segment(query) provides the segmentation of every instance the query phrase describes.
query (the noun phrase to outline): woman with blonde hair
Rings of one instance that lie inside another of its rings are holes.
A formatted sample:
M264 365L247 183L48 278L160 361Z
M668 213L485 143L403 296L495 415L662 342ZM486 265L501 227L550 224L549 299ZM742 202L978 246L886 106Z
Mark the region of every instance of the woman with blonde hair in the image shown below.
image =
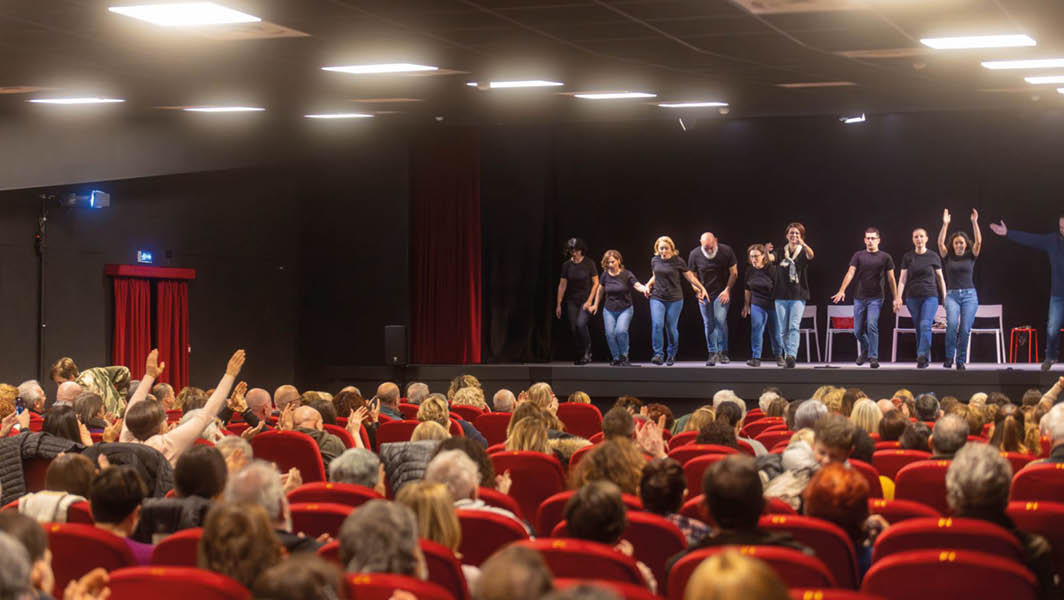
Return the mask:
M447 429L450 424L450 419L449 410L445 401L439 396L430 395L424 399L418 409L416 417L418 421L424 422L429 421L435 422Z
M643 467L646 463L646 458L632 440L625 438L615 438L600 444L584 456L574 470L570 472L569 483L571 489L578 489L588 482L604 480L614 483L625 493L638 496Z
M461 562L462 556L459 550L462 539L461 526L454 507L454 501L447 487L443 483L423 481L414 481L405 486L398 492L395 501L410 508L414 513L420 538L429 540L450 549ZM476 566L461 564L468 586L474 586L480 571Z
M531 451L550 454L551 450L548 440L548 433L546 425L542 419L534 417L528 417L516 422L510 430L505 445L507 451Z
M851 415L851 421L858 427L868 433L878 433L879 422L882 420L882 413L876 403L870 399L866 398L862 398L855 403Z
M456 391L451 401L452 406L471 406L485 411L489 410L482 389L478 387L471 387L464 387Z
M651 260L651 268L653 275L647 283L645 295L650 298L650 305L652 321L652 341L653 355L651 362L656 365L666 364L671 367L675 361L679 336L678 323L684 300L682 280L685 279L695 289L699 302L704 303L709 299L708 293L698 279L691 271L685 260L677 255L675 243L669 236L661 236L655 241L653 249L654 255Z
M465 388L470 387L476 388L482 391L482 386L478 379L475 376L467 374L463 374L454 378L449 385L447 393L447 400L453 400L458 391Z
M537 382L530 387L527 394L527 402L535 406L540 409L547 423L548 429L556 431L565 431L564 425L556 416L558 405L558 400L553 391L550 385L544 382Z
M417 426L413 431L410 440L412 442L431 440L438 441L446 440L451 438L450 433L435 421L424 421Z
M989 444L996 447L1003 452L1030 453L1029 448L1025 445L1026 431L1024 414L1020 408L1013 404L1005 404L999 408L994 418L994 424L989 442Z
M589 396L586 392L580 391L576 391L569 395L567 401L573 403L591 404L591 400Z
M695 569L687 583L684 593L684 600L731 600L741 598L745 600L786 600L790 598L787 588L773 569L761 560L741 553L737 549L730 548L705 560Z
M700 431L706 425L715 421L715 413L711 406L707 405L699 408L692 414L688 421L684 431Z

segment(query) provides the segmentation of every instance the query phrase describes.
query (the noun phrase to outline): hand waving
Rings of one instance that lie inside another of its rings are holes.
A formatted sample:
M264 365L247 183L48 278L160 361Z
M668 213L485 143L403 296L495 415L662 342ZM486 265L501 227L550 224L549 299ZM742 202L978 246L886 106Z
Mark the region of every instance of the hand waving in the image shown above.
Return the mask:
M229 409L238 414L245 412L248 408L245 396L247 388L247 384L245 381L241 381L235 386L227 403Z
M234 352L227 365L226 374L235 377L238 375L245 361L246 357L245 351L243 349L239 349Z
M158 349L153 349L149 354L146 360L145 371L145 376L149 377L156 378L165 370L165 363L158 360Z
M1008 230L1003 220L1001 220L1000 223L990 223L989 227L994 234L1001 236L1005 236Z

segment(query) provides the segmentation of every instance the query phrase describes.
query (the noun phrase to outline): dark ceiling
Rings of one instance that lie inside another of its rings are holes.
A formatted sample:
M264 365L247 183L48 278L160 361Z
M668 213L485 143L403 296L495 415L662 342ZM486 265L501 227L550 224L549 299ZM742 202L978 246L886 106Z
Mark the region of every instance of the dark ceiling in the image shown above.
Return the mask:
M1053 0L421 0L217 0L308 36L218 41L215 34L162 28L107 12L108 5L144 3L133 0L6 0L0 4L0 86L38 86L52 89L32 94L0 93L0 111L68 110L26 104L29 96L100 95L126 98L126 104L91 109L159 114L160 106L237 103L264 106L273 114L300 116L308 112L366 110L421 117L444 115L467 119L521 116L561 118L655 118L717 110L708 108L676 113L645 100L587 101L564 95L575 91L624 90L657 92L656 101L722 100L730 103L730 116L816 115L1059 105L1064 99L1052 86L1028 87L1021 71L987 71L978 64L988 58L1064 57L1064 2ZM918 41L920 37L1023 32L1039 41L1036 48L969 51L928 51ZM410 61L458 72L428 76L355 76L319 70L324 65ZM466 86L466 82L531 78L565 81L565 88L487 91ZM854 86L793 89L778 84L849 81ZM779 7L785 12L750 10L750 6ZM376 102L388 98L414 99L406 102ZM860 5L856 9L833 10L841 5Z

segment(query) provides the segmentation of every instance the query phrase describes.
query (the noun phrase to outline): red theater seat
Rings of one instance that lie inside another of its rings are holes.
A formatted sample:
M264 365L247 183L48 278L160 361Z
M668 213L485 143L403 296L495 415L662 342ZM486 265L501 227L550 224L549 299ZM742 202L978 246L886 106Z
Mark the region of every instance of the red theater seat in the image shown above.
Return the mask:
M554 527L564 519L564 508L569 499L575 494L575 490L567 490L553 495L544 500L539 506L535 515L535 529L541 535L550 534ZM643 506L639 497L628 494L622 494L623 501L629 511L643 511Z
M460 564L453 552L445 546L426 539L419 539L419 545L425 558L429 581L438 585L449 591L456 600L470 600L470 594L467 583Z
M682 464L687 486L687 498L696 495L702 488L702 481L706 471L715 463L720 461L730 455L724 454L708 454L693 458Z
M565 489L566 485L564 472L561 464L556 457L536 452L522 451L509 451L489 455L496 473L503 473L510 470L513 483L508 495L516 500L525 516L536 515L539 505L547 498Z
M81 524L70 524L48 523L43 525L48 535L49 545L52 555L52 563L56 590L64 590L69 582L79 578L95 568L101 568L110 571L134 565L134 559L128 546L123 539L94 526Z
M487 412L474 406L458 405L453 405L450 410L458 415L463 419L471 423L475 423L475 420Z
M882 597L875 595L853 590L824 588L793 588L788 591L792 600L884 600Z
M883 450L887 450L900 449L900 442L896 440L892 441L875 441L874 447L876 451Z
M404 402L400 402L398 408L405 420L416 420L419 409L419 406L414 404Z
M686 538L678 527L661 516L639 511L628 512L628 525L621 539L629 540L634 549L634 558L648 566L654 574L656 581L661 582L665 581L667 574L665 567L667 559L687 548ZM554 527L550 535L555 538L570 538L566 521L562 520Z
M51 462L51 459L39 458L32 458L27 460L22 461L23 472L27 493L34 493L45 489L45 476L47 469Z
M202 536L202 527L179 531L168 536L154 547L150 563L155 566L196 567L199 541Z
M1007 514L1019 529L1026 532L1035 533L1045 537L1052 547L1054 559L1054 565L1058 573L1064 572L1064 503L1060 503L1037 501L1039 502L1011 502L1008 507Z
M414 430L420 423L420 421L414 420L403 420L384 423L383 422L379 425L376 438L378 449L385 443L405 442L409 441Z
M767 448L771 448L782 442L789 442L789 441L795 432L787 430L780 430L776 431L767 431L763 432L753 439L759 442Z
M345 565L341 564L339 556L339 540L334 540L327 543L318 549L317 554L319 557L343 568Z
M708 508L705 503L705 499L704 494L699 494L684 502L680 511L682 515L710 524L714 522L711 515L708 514ZM775 514L782 515L798 515L797 511L781 499L773 497L774 498L767 498L762 514L767 515Z
M571 455L569 462L569 470L572 471L581 460L589 453L599 445L597 444L590 444L580 448Z
M348 573L345 577L347 588L347 599L352 600L390 600L396 590L403 590L409 592L418 600L454 600L452 594L446 589L434 583L422 581L415 578L389 574Z
M754 408L747 412L743 419L743 424L744 426L765 417L764 412L759 408Z
M487 511L458 509L457 513L462 530L462 537L460 552L465 563L478 566L496 551L513 542L528 539L528 534L523 525L508 517Z
M741 434L743 437L754 438L761 433L771 427L785 424L783 417L765 417L747 424L742 429Z
M860 472L869 484L869 489L870 497L875 498L879 498L883 497L883 493L878 471L872 465L856 459L850 459L849 463L852 468Z
M507 436L506 433L511 417L511 413L490 412L476 418L473 423L476 428L485 437L489 444L500 444L505 442Z
M917 598L933 598L937 600L970 600L978 598L1007 598L1011 600L1035 600L1037 596L1037 582L1033 574L1021 565L1011 560L975 551L930 549L901 553L874 563L864 578L860 591L881 596L889 600L911 600Z
M254 436L250 441L255 458L273 462L283 474L293 467L299 470L304 482L326 481L326 476L324 466L319 448L312 438L305 434L293 431L267 431Z
M670 451L676 448L686 444L694 443L699 432L697 431L686 431L673 435L668 442L668 448Z
M668 600L683 600L687 583L694 571L705 559L728 549L736 549L744 554L755 557L765 562L772 568L788 587L836 587L831 573L820 559L789 548L770 546L726 546L699 549L688 554L674 564L668 575L666 590Z
M938 511L931 507L920 503L906 500L887 500L879 498L869 498L869 514L879 514L891 525L908 519L919 518L937 518L943 516Z
M904 552L934 548L948 548L954 550L969 550L985 552L1004 558L1010 558L1016 561L1022 561L1023 552L1017 539L1002 527L982 520L959 518L942 517L938 518L919 518L909 519L889 527L877 538L873 551L873 562Z
M609 546L584 540L548 538L516 542L537 551L542 555L554 577L571 578L589 578L619 581L645 587L645 583L634 559L623 554Z
M1037 458L1036 456L1029 454L1014 452L1002 452L1001 455L1010 463L1013 473L1015 474L1019 472L1031 462Z
M71 504L68 508L66 522L69 523L93 525L94 523L89 502L81 501Z
M633 584L604 580L556 578L554 581L555 589L564 590L582 585L588 585L605 589L611 591L623 600L661 600L660 596L654 594L644 586L638 586Z
M683 465L688 461L696 457L711 454L729 455L741 453L738 449L727 446L711 444L701 444L689 443L676 448L668 452L668 456Z
M328 482L316 482L299 486L287 495L288 499L291 503L327 503L342 504L351 507L356 507L371 500L385 498L373 489L358 485Z
M1012 481L1010 499L1014 501L1061 501L1064 497L1064 463L1046 463L1028 466L1019 472L1015 473Z
M118 600L149 598L153 600L247 600L251 593L238 582L228 577L209 571L195 568L150 566L124 568L110 573L108 583L111 598Z
M895 499L910 500L930 506L935 509L942 515L949 514L950 510L946 500L945 477L950 461L946 460L929 460L915 462L905 466L898 472L895 484Z
M316 538L323 534L328 534L335 538L343 522L354 509L350 506L344 504L330 503L292 503L290 507L293 533L300 533L312 538Z
M891 450L877 450L873 455L873 465L880 474L893 480L895 479L899 470L908 464L922 460L928 460L932 457L930 452L915 450L889 449Z
M836 525L825 520L806 516L768 515L759 519L759 526L765 530L789 532L799 542L811 548L819 559L828 567L839 587L856 588L859 582L856 561L856 550L848 535Z
M589 438L593 435L602 431L602 415L599 409L594 405L574 402L565 402L558 405L557 414L558 419L564 423L566 432L585 438Z
M522 520L527 520L523 513L519 504L510 496L493 489L484 487L478 487L478 498L491 506L508 510Z
M347 449L357 447L354 438L349 431L344 428L337 425L324 424L323 427L326 432L339 438Z

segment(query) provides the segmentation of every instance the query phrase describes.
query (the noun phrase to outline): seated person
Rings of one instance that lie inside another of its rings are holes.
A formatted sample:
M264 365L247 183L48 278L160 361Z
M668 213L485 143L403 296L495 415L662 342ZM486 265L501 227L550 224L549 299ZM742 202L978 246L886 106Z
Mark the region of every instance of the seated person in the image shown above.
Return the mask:
M622 499L620 488L608 481L592 481L580 488L566 503L564 514L570 537L596 542L610 546L629 557L633 557L634 549L629 541L621 539L628 524L627 508ZM636 562L651 593L657 592L657 583L653 574L643 562Z
M43 432L86 446L91 446L93 442L89 431L79 422L76 410L69 406L55 406L45 414L42 426Z
M98 394L90 393L82 393L74 401L73 407L81 423L87 427L90 433L101 433L109 426L105 419L106 416L103 399Z
M618 438L597 445L584 456L575 468L569 472L569 487L574 490L583 487L587 482L602 480L610 481L619 487L623 493L638 495L638 489L646 459L634 442L625 438Z
M929 440L929 444L933 459L951 460L958 451L966 444L969 433L967 421L959 415L951 414L943 417L936 422Z
M703 522L679 514L686 491L686 481L682 467L678 461L668 458L649 461L643 469L639 489L640 497L645 511L662 516L677 526L684 533L689 546L711 532L710 528ZM729 427L724 427L728 432L733 430Z
M627 409L617 406L615 406L605 413L602 420L602 424L603 440L609 440L614 439L619 437L624 438L629 438L633 437L635 428L633 416Z
M516 403L516 398L511 390L503 388L499 390L493 395L492 402L492 410L495 412L510 413L514 410Z
M899 448L905 450L911 450L930 451L929 439L931 435L931 430L927 425L921 422L908 422L899 439Z
M899 441L909 422L898 409L892 409L885 412L879 424L878 429L880 436L880 441Z
M31 518L13 511L0 511L0 533L7 534L19 542L25 550L30 563L30 583L37 592L39 598L48 598L53 593L54 583L54 575L51 564L52 556L48 546L48 537L44 530L38 522ZM0 586L0 597L6 598L3 592L4 587ZM3 571L4 576L9 574Z
M142 500L149 494L147 488L134 468L126 466L114 466L101 471L92 481L90 492L90 504L95 526L100 529L107 531L123 539L129 548L137 565L149 565L154 546L133 540L129 536L135 529L140 516Z
M324 465L327 469L331 461L344 452L346 448L342 441L336 436L325 431L322 416L317 410L308 406L302 406L294 410L293 421L294 431L308 435L313 439L319 448Z
M416 426L411 435L410 442L433 441L438 442L449 439L452 437L448 431L438 423L431 421L425 421Z
M447 487L443 484L424 480L406 485L396 497L395 501L410 508L415 514L420 539L430 540L451 550L461 563L463 557L459 550L462 539L462 528L457 515L453 499ZM479 567L462 562L462 571L468 585L474 586L480 574Z
M734 545L767 545L787 547L812 554L809 549L795 541L791 535L785 532L769 531L759 528L758 523L764 509L765 501L762 483L753 457L740 454L730 456L712 465L707 471L703 481L703 491L709 515L718 527L715 533L704 537L686 550L670 558L667 564L668 569L689 552L701 548Z
M446 431L450 431L451 421L448 402L446 396L434 393L427 396L418 407L417 420L422 421L433 421L441 425ZM456 419L457 424L462 428L464 436L474 440L486 448L488 444L486 439L472 424L463 419Z
M489 505L477 497L478 485L481 478L477 465L462 450L448 450L439 453L429 463L424 475L424 481L441 483L445 485L455 500L455 509L487 511L507 517L529 529L517 516L508 510Z
M285 559L266 570L255 580L252 597L276 600L334 600L346 597L347 591L340 569L334 564L316 556L305 554Z
M761 456L769 453L762 443L750 438L744 438L739 435L742 425L745 409L738 397L729 400L725 400L715 407L716 421L722 421L726 423L734 429L737 440L741 440L746 443L753 449L756 456Z
M858 428L845 417L838 414L827 414L818 419L813 428L814 434L813 449L817 462L822 466L836 462L846 463L854 451Z
M337 420L338 415L334 404L332 400L328 400L324 398L316 398L306 405L317 411L321 417L323 424L334 425L338 425Z
M241 436L226 436L213 446L220 452L224 460L229 474L237 473L254 458L253 450L249 442Z
M96 466L87 458L79 454L59 454L48 466L45 476L45 490L20 497L18 501L18 512L42 522L66 522L69 506L77 502L87 501L92 480L96 472Z
M196 445L181 455L174 471L175 485L175 498L147 498L142 504L139 523L131 538L144 543L157 543L170 534L185 529L202 526L213 501L220 499L225 487L228 473L225 461L220 451L213 447Z
M708 444L724 446L739 450L735 429L725 420L715 420L704 425L699 431L698 435L694 441L698 444Z
M211 509L204 525L198 553L198 567L229 577L250 589L263 571L281 563L285 551L270 525L269 519L261 506L219 503Z
M916 397L915 404L916 416L920 421L929 422L933 422L942 416L943 412L940 408L940 403L934 394L926 393Z
M385 500L373 500L362 505L345 519L338 534L340 560L348 573L388 573L426 580L428 575L424 556L419 546L417 521L413 512L405 506Z
M377 455L368 450L360 448L352 448L346 450L338 457L331 462L328 470L329 482L356 485L372 489L382 496L386 494L384 466Z
M17 539L6 533L0 531L0 586L0 598L22 599L31 597L33 589L31 574L31 565L28 553Z
M871 565L872 551L876 536L889 525L880 516L869 516L869 486L866 479L856 470L847 468L840 463L832 463L820 469L812 478L804 493L803 514L832 522L845 531L853 543L857 553L858 581L862 578Z
M552 575L541 554L533 549L517 545L508 545L491 555L481 566L481 574L476 585L471 587L472 596L477 600L540 600L554 589Z
M496 476L493 465L485 449L475 442L464 437L454 437L440 442L436 449L434 456L444 451L451 450L460 450L473 460L477 466L480 477L479 486L500 491L504 494L508 492L512 482L509 477L509 472Z
M787 600L791 597L786 586L772 567L757 558L742 553L737 549L730 549L705 559L693 572L687 583L684 596L686 600L705 599L719 599L742 598L746 600Z
M280 474L274 464L259 460L254 460L243 469L228 479L223 496L224 502L234 504L258 505L264 509L277 536L287 552L291 553L308 552L316 552L323 544L298 532L292 532L290 509Z

